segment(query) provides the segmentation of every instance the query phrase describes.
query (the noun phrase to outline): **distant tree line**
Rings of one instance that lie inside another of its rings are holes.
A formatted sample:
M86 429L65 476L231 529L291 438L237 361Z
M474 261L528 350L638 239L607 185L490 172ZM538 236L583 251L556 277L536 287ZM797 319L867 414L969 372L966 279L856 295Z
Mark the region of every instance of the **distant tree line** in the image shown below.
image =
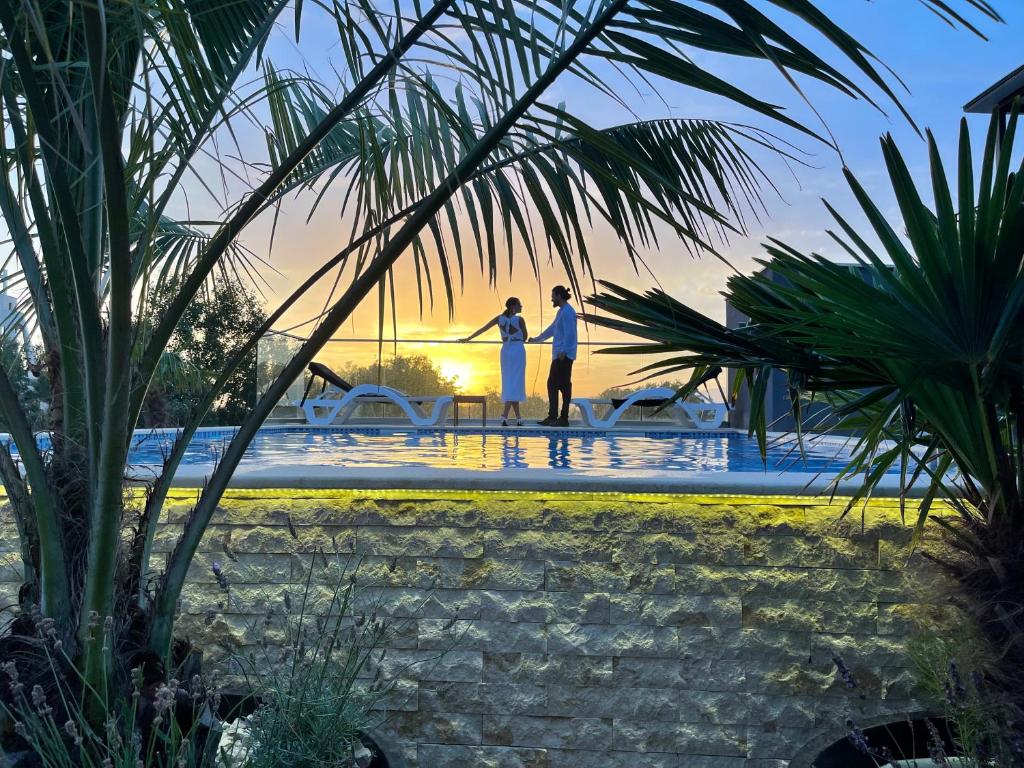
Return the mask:
M189 307L161 359L142 412L141 426L154 428L182 426L214 380L219 368L266 319L260 296L238 278L218 275ZM47 430L55 415L50 409L60 398L54 398L44 365L33 363L43 352L39 349L26 349L18 338L8 337L0 340L0 365L8 375L33 428L38 431ZM204 423L208 425L236 425L253 406L256 397L257 359L255 350L233 375L223 394L211 409ZM150 295L149 312L157 318L174 296L176 285L167 283ZM0 431L7 428L0 417Z

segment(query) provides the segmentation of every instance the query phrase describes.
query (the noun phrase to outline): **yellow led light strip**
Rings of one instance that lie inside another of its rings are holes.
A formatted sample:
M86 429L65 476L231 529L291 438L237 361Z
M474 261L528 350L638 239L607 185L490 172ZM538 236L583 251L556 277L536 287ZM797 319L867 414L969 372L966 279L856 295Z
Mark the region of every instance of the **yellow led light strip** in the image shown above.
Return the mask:
M851 497L841 497L722 493L647 493L604 491L549 490L545 491L527 490L385 489L232 488L226 491L225 498L234 500L305 499L373 499L407 501L427 501L446 500L469 501L476 499L491 501L506 499L545 501L602 501L665 504L762 505L766 504L788 506L840 506L848 503ZM199 489L175 488L169 494L175 500L195 499ZM899 507L898 498L873 498L868 505L874 507Z
M284 488L228 488L224 495L225 500L316 499L373 499L407 501L431 501L446 500L469 501L476 499L492 501L503 499L543 501L603 501L660 504L693 504L738 506L753 505L844 507L850 500L850 496L834 496L715 493L652 493L575 490L457 489L382 489ZM169 493L169 500L184 501L197 499L200 489L186 488L172 488ZM872 508L899 508L900 500L894 497L873 497L866 504ZM127 488L128 495L138 498L144 498L144 488ZM908 499L905 504L907 509L915 508L915 499ZM7 500L6 491L0 485L0 500ZM858 502L854 509L860 509L865 502Z

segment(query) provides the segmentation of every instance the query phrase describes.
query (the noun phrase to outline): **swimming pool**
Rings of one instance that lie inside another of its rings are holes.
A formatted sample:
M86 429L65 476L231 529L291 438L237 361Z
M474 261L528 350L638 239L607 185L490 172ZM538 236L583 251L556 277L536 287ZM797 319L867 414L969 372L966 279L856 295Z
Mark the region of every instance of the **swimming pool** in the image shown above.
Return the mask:
M267 466L300 468L310 466L356 469L421 468L492 472L532 469L609 472L642 470L661 473L704 472L834 473L843 466L843 453L839 444L809 446L802 458L791 443L771 443L767 463L762 462L755 440L735 431L699 432L656 431L604 432L573 430L543 431L535 429L471 430L354 427L338 428L275 427L261 429L250 446L241 465L250 469ZM181 464L197 468L215 463L231 438L232 430L202 430L191 442ZM159 465L169 449L173 431L138 433L129 458L133 465Z

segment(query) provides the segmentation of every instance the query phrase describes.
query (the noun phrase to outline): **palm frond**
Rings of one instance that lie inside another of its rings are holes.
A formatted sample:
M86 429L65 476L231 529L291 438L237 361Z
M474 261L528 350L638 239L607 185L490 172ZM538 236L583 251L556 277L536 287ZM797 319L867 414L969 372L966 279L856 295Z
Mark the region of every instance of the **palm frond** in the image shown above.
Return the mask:
M641 248L657 245L657 225L674 230L690 252L742 227L746 217L763 213L763 192L775 188L753 155L764 149L787 161L802 162L794 149L777 137L756 127L703 120L660 119L594 129L560 107L544 106L496 149L490 161L479 169L431 225L430 235L449 306L465 268L468 245L460 234L460 222L468 217L479 260L493 280L503 256L509 270L517 251L523 250L532 270L539 269L543 249L562 264L574 282L592 269L584 231L596 217L610 224L634 261ZM436 185L486 127L487 103L482 99L471 99L459 85L455 88L456 110L446 109L442 92L428 77L421 88L407 91L407 98L380 117L365 111L333 131L278 190L268 206L295 189L318 189L317 204L330 183L345 178L349 184L341 205L361 222L353 228L364 231L394 213L411 209L430 187ZM273 87L271 122L266 132L273 159L287 153L329 107L327 94L295 78L285 87ZM421 287L430 280L430 259L422 260ZM267 70L268 84L280 84L278 72ZM543 232L543 244L536 241L537 232Z
M834 212L842 232L836 236L858 263L851 268L772 240L757 275L730 277L726 299L751 319L743 328L729 329L655 290L642 296L612 285L589 301L609 316L591 315L594 323L652 340L669 357L646 367L647 372L715 364L736 369L784 371L799 394L814 393L831 397L841 428L856 428L862 433L851 469L875 470L878 456L920 463L912 450L936 440L960 475L1011 507L1022 491L1022 444L1017 421L1024 375L1019 352L1024 346L1024 239L1024 163L1011 174L1010 165L1017 114L1013 115L1000 153L996 153L997 132L990 131L976 200L969 131L963 122L957 182L949 183L934 137L928 134L931 163L930 204L916 183L891 136L883 139L882 148L903 226L891 225L850 171L847 178L874 235L891 261L880 258L851 224ZM897 233L906 231L909 247ZM765 393L753 391L755 401Z
M212 237L210 229L218 225L217 221L183 220L164 215L157 218L154 226L148 205L144 202L139 205L133 220L131 230L134 243L146 238L146 247L136 249L136 254L145 256L145 260L134 264L134 281L161 284L174 280L176 276L190 272L201 254L209 244ZM265 261L240 242L234 242L228 248L220 268L226 272L255 274L268 267Z

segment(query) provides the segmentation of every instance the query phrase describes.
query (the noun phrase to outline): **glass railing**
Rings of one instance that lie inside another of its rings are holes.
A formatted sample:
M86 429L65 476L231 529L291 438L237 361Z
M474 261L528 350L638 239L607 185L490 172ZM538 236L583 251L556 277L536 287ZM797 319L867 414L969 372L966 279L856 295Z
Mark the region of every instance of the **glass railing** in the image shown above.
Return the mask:
M499 354L502 342L495 340L456 341L449 339L400 338L382 341L374 338L345 338L328 341L315 360L328 367L353 386L365 383L388 386L410 395L433 396L460 394L486 396L490 420L499 417L502 410ZM657 380L639 382L642 376L634 372L657 359L652 354L598 354L600 349L637 347L640 341L581 340L573 374L573 396L607 399L620 396L641 386L655 386L673 383ZM550 342L527 346L526 390L528 399L521 404L524 418L539 418L547 413L546 381L551 357ZM262 339L258 348L257 385L261 395L293 356L304 339L281 333L272 333ZM291 420L301 418L300 402L311 377L306 370L290 387L271 415L271 420ZM400 414L392 405L361 405L354 418L388 418ZM655 413L650 409L631 409L623 418L661 421L672 418L668 413ZM321 391L322 381L316 380L310 393L315 396ZM479 410L473 409L473 415L478 418Z

